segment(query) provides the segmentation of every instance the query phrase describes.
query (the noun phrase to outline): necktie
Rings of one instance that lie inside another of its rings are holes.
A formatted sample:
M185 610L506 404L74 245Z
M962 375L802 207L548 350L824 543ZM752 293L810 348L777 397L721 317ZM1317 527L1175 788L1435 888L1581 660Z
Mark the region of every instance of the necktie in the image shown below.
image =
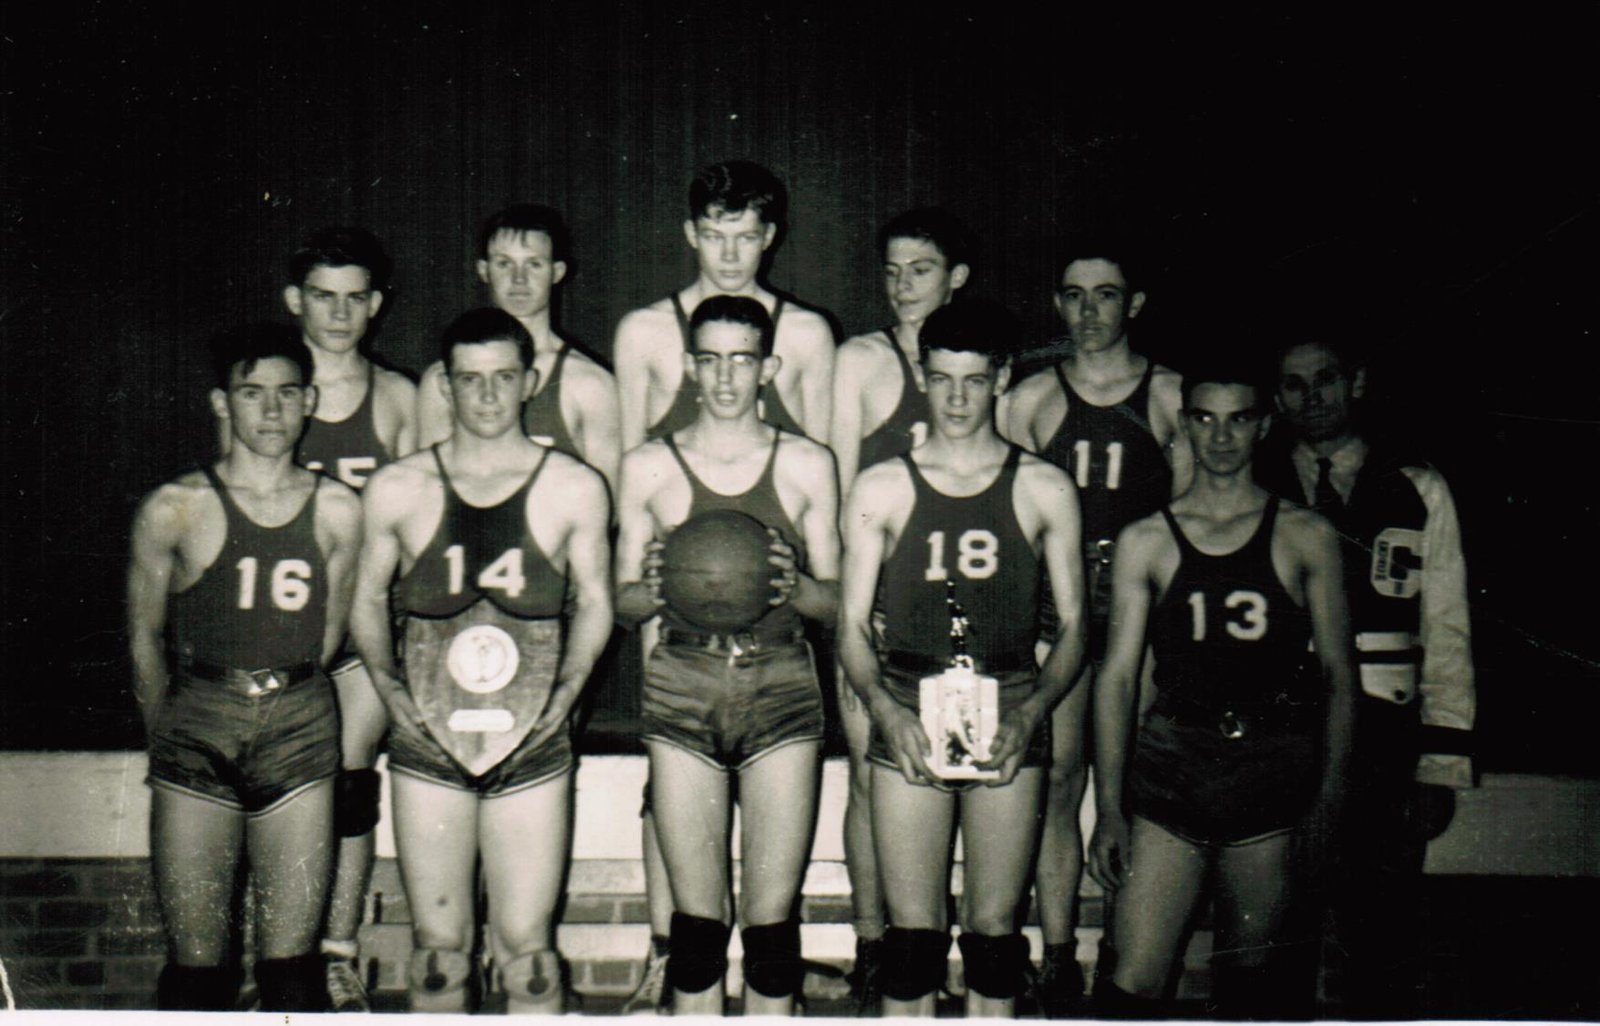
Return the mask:
M1315 509L1327 515L1335 515L1343 511L1344 503L1331 480L1332 460L1326 456L1317 459L1318 475L1315 485L1313 500Z

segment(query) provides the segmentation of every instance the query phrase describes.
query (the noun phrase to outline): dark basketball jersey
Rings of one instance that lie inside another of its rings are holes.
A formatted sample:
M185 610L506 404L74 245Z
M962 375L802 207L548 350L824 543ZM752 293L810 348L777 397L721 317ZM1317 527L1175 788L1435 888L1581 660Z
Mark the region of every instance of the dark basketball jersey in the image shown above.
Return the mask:
M895 339L893 327L883 329L890 349L896 355L901 377L901 390L897 405L888 418L862 440L858 465L863 470L879 462L907 453L926 437L929 414L928 400L925 393L917 387L911 363Z
M1150 639L1155 661L1154 676L1160 702L1174 701L1192 708L1240 711L1312 702L1319 696L1304 671L1311 634L1309 610L1292 600L1272 564L1271 545L1279 501L1275 495L1268 500L1257 530L1241 548L1224 555L1206 555L1192 545L1167 507L1161 509L1180 551L1179 567L1152 614Z
M378 435L375 422L375 391L376 367L370 363L366 392L358 408L343 420L334 422L308 417L297 451L297 461L309 469L325 473L358 490L362 488L373 472L393 460Z
M952 653L946 580L955 582L955 597L968 618L967 651L981 666L1002 667L1033 664L1037 625L1036 597L1042 561L1016 521L1013 492L1022 450L1013 445L996 479L984 490L970 497L952 497L938 491L924 478L910 455L901 455L914 485L914 505L892 555L886 560L881 573L877 605L883 615L887 648L946 661Z
M658 422L647 430L646 439L651 440L671 435L689 426L698 416L699 385L692 376L684 375L681 379L673 404ZM758 403L758 415L767 424L795 434L805 434L804 430L786 408L774 384L764 388ZM675 292L670 298L679 327L684 353L691 352L690 319L678 296ZM784 297L778 296L772 313L773 335L775 340L785 301Z
M408 614L439 618L455 616L484 597L505 613L526 619L554 617L562 613L566 582L533 537L527 523L527 496L550 457L544 453L522 486L505 501L489 507L473 506L456 494L436 445L432 450L445 492L444 509L434 535L399 584L399 609Z
M1161 445L1157 442L1149 419L1150 385L1155 364L1151 363L1133 392L1124 400L1107 407L1092 405L1074 390L1059 363L1054 370L1067 402L1067 412L1055 435L1041 448L1040 455L1068 473L1077 485L1082 513L1084 541L1114 540L1124 526L1157 510L1171 498L1172 472Z
M741 493L730 495L714 491L701 482L684 459L672 436L666 436L665 442L684 474L691 488L691 502L685 521L700 513L718 510L734 510L750 516L770 528L776 529L787 543L794 547L799 567L803 570L807 564L804 535L795 525L781 503L774 480L774 470L782 432L777 432L763 473L750 488ZM800 625L800 615L790 602L768 610L753 627L760 630L789 628ZM669 607L663 607L660 620L664 626L692 630L696 629ZM772 576L776 578L779 571L774 567Z
M534 440L581 460L584 458L567 428L561 409L561 388L564 365L571 351L571 346L564 345L558 353L549 378L523 406L522 419L524 433Z
M172 650L180 656L245 670L289 666L320 658L326 622L328 589L325 559L315 537L316 489L324 486L320 481L295 517L283 526L272 528L258 526L235 502L214 469L207 466L202 470L224 508L226 537L219 555L190 588L169 597L168 627Z

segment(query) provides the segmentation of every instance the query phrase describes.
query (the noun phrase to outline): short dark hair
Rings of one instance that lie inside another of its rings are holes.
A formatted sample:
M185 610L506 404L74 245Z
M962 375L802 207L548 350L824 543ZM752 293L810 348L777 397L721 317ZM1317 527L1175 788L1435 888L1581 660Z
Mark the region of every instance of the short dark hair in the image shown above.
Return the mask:
M225 391L231 386L233 370L238 367L246 377L261 360L280 357L291 362L300 370L303 385L311 385L313 377L313 359L297 328L273 322L260 322L222 332L212 338L209 345L215 386Z
M907 238L929 242L941 252L949 268L964 264L972 269L976 247L976 237L957 217L942 208L926 207L905 212L894 217L881 228L878 235L878 251L886 256L888 244L895 238Z
M1058 248L1059 257L1055 263L1056 273L1053 289L1060 290L1061 280L1069 266L1075 262L1099 259L1115 265L1121 271L1129 297L1144 288L1144 270L1131 244L1124 240L1109 236L1086 236L1065 240Z
M765 167L746 160L734 160L716 163L703 168L694 177L689 190L689 218L713 217L713 210L725 214L738 215L747 210L753 210L763 223L781 226L785 221L787 200L786 191L781 181Z
M361 228L340 226L321 229L311 235L291 256L288 265L291 283L300 287L314 269L320 266L335 267L358 266L368 271L370 288L381 292L386 285L393 265L375 236Z
M477 308L462 314L450 323L441 337L440 354L446 373L450 370L453 352L458 346L480 344L499 341L516 343L524 369L532 368L534 359L533 339L529 332L515 317L497 308Z
M480 258L487 259L489 245L499 233L508 232L519 236L531 232L543 232L551 241L553 260L567 261L570 247L570 236L562 215L552 207L539 204L516 204L499 211L485 221L479 234L478 251Z
M1268 384L1269 378L1260 362L1245 356L1223 353L1199 360L1190 365L1182 377L1180 388L1182 407L1188 410L1194 390L1202 384L1241 385L1252 388L1256 396L1256 405L1263 413L1268 411L1274 390Z
M920 328L918 339L920 361L925 365L932 350L983 354L995 368L1005 365L1022 346L1025 332L1021 320L1002 304L988 299L974 298L954 300L931 313Z
M703 300L695 309L690 319L689 332L691 341L690 352L694 351L699 328L708 323L729 323L745 325L758 331L762 357L772 356L774 327L770 314L760 302L748 296L716 295Z

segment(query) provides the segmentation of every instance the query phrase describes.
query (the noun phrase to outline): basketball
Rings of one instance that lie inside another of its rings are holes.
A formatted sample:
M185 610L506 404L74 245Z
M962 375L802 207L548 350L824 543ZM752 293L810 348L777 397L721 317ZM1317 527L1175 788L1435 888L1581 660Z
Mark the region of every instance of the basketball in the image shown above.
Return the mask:
M668 605L692 624L709 631L726 633L748 628L768 610L774 591L771 581L778 571L769 561L771 537L759 520L734 510L703 512L680 525L667 539L662 555L662 594Z

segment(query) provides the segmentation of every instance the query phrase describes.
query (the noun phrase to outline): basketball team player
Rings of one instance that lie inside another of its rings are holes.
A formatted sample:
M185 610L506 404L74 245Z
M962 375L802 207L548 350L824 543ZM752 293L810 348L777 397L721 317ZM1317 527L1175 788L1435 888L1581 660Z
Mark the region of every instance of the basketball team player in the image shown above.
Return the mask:
M1447 825L1456 789L1472 787L1470 744L1475 708L1470 622L1459 525L1449 486L1437 470L1380 436L1359 418L1367 371L1346 345L1322 340L1296 342L1279 353L1276 400L1293 442L1257 467L1257 479L1269 489L1315 508L1335 525L1342 542L1346 587L1356 642L1358 681L1348 813L1331 890L1333 951L1342 953L1343 1012L1355 1018L1414 1019L1421 980L1421 878L1427 840Z
M742 823L742 880L737 920L742 926L746 1014L791 1014L803 980L796 901L811 849L817 805L818 763L824 724L822 697L802 620L829 620L837 609L838 515L833 458L822 445L762 422L756 413L760 392L780 373L782 358L774 354L774 324L762 302L750 296L712 296L697 305L689 323L690 350L682 361L702 400L690 425L627 453L622 469L617 566L619 616L634 623L660 613L659 643L646 655L643 717L656 827L670 885L672 907L666 975L675 1014L720 1013L730 932L728 841L733 780L736 776ZM772 608L746 630L726 635L695 628L688 612L662 605L659 542L677 526L699 513L725 508L751 515L773 533L774 598Z
M760 397L757 414L768 424L821 441L827 437L835 344L828 323L821 315L764 287L759 280L763 259L784 226L787 198L783 184L766 167L736 159L701 168L690 185L688 214L682 227L697 264L697 278L680 291L625 316L618 325L613 348L621 406L621 434L624 450L683 429L696 420L701 395L695 377L685 372L684 355L690 351L689 318L700 302L714 295L743 295L758 300L776 325L774 351L782 367Z
M1351 646L1337 535L1325 518L1271 495L1252 481L1252 459L1266 426L1268 395L1247 370L1217 365L1189 374L1183 383L1183 429L1196 461L1194 484L1184 495L1121 531L1113 574L1113 638L1095 695L1097 821L1090 851L1090 872L1115 898L1095 991L1098 1015L1158 1017L1171 996L1188 923L1209 883L1214 884L1212 994L1220 1017L1279 1018L1300 1014L1295 974L1283 972L1294 893L1291 883L1297 829L1302 857L1314 858L1338 817L1348 765L1352 704ZM1156 698L1141 726L1137 718L1139 670L1148 643L1153 654Z
M532 337L514 316L487 308L462 315L445 331L441 353L454 425L448 439L378 472L364 495L366 532L351 628L392 719L389 752L397 851L413 918L414 950L406 973L410 1005L414 1011L463 1012L469 1010L476 865L480 858L489 902L488 948L510 1012L558 1013L564 999L552 922L568 855L574 765L569 716L611 629L607 491L601 475L575 458L532 441L521 430L521 407L536 386ZM436 681L468 687L474 650L468 631L480 646L493 642L482 666L507 666L505 679L485 677L504 692L507 717L520 708L526 715L506 724L500 758L477 765L454 742L455 720L426 715ZM402 665L395 660L389 606L390 584L398 568L397 603L406 618Z
M783 184L770 170L749 161L737 160L707 165L691 181L683 231L697 263L697 278L682 290L626 315L618 325L612 349L621 406L621 434L623 451L683 429L695 421L701 400L698 382L684 367L691 346L689 318L700 302L715 295L744 295L758 300L773 319L780 370L759 396L756 414L767 424L820 441L827 439L835 344L825 318L763 287L758 279L765 256L783 228L788 201ZM625 1012L645 1011L667 998L663 986L672 908L650 809L651 801L647 784L642 817L643 849L652 938L640 986L625 1004ZM624 645L620 665L628 667L639 651ZM641 635L648 639L654 628L648 624Z
M965 857L961 946L969 1015L1009 1016L1024 985L1028 946L1019 925L1050 756L1050 712L1076 680L1083 647L1079 517L1075 488L1062 470L1002 440L992 425L996 399L1008 384L1008 358L1021 338L1017 320L993 303L963 301L935 309L920 327L919 344L930 415L928 440L907 453L868 468L857 478L844 520L846 550L839 628L840 654L847 674L871 712L872 822L880 879L890 915L882 956L883 1014L931 1016L948 959L947 887L952 830L961 826ZM960 791L943 784L930 767L931 743L918 714L919 681L950 667L958 628L978 672L997 678L1001 714L989 757L979 765L999 770L998 779ZM1041 579L1053 595L1057 631L1042 666L1035 661ZM875 607L882 617L881 638L873 627Z
M1002 434L1066 471L1076 483L1081 502L1088 613L1087 679L1055 710L1045 823L1036 870L1037 904L1045 948L1034 991L1046 1015L1064 1017L1082 1013L1084 982L1076 954L1075 925L1083 852L1079 815L1086 786L1089 746L1086 742L1093 677L1106 652L1114 541L1123 526L1154 511L1188 482L1188 446L1177 443L1180 376L1131 349L1129 330L1147 300L1127 253L1109 241L1092 240L1065 255L1054 301L1072 347L1065 360L1022 381L1002 402ZM1050 641L1054 627L1047 600L1043 604L1043 638Z
M878 233L878 251L882 258L885 290L896 320L890 326L851 338L839 348L835 365L829 442L838 463L842 493L846 501L858 470L901 455L928 437L928 403L914 367L919 360L918 336L925 318L954 298L970 276L976 240L954 216L937 208L921 208L893 217ZM837 675L838 697L850 758L849 788L844 825L846 864L850 876L856 948L852 985L858 1015L874 1010L879 1002L878 982L885 914L873 849L870 810L870 772L866 757L870 716L842 673Z
M416 448L416 388L405 375L378 366L360 350L369 325L381 306L390 263L376 239L360 229L328 228L313 234L289 259L290 283L283 291L284 304L299 324L302 339L311 353L318 402L300 441L297 458L303 466L332 475L359 492L373 471L408 454ZM388 720L361 661L347 641L331 671L340 705L341 769L335 783L335 825L340 841L321 950L325 957L330 1000L335 1011L370 1011L370 1003L357 964L357 936L376 849L375 829L379 816L379 778L373 766Z
M534 440L588 463L601 473L614 491L620 455L616 383L609 371L554 332L551 309L555 290L568 273L569 232L559 212L544 205L518 204L497 212L486 221L480 233L476 274L488 287L493 306L515 317L534 339L538 388L522 409L523 431ZM419 389L420 441L427 446L448 437L454 421L440 381L446 376L443 364L436 361L424 373Z
M152 864L171 958L158 979L159 1009L226 1010L234 1004L242 975L230 960L234 884L243 858L253 871L258 917L256 978L264 1011L318 1011L328 1008L324 963L316 948L333 860L335 780L341 761L335 689L323 669L343 637L361 528L359 501L347 486L294 464L295 445L317 400L310 355L293 328L268 324L226 337L218 345L211 408L230 433L230 449L217 463L169 482L145 498L134 521L127 601L136 691L148 735Z

